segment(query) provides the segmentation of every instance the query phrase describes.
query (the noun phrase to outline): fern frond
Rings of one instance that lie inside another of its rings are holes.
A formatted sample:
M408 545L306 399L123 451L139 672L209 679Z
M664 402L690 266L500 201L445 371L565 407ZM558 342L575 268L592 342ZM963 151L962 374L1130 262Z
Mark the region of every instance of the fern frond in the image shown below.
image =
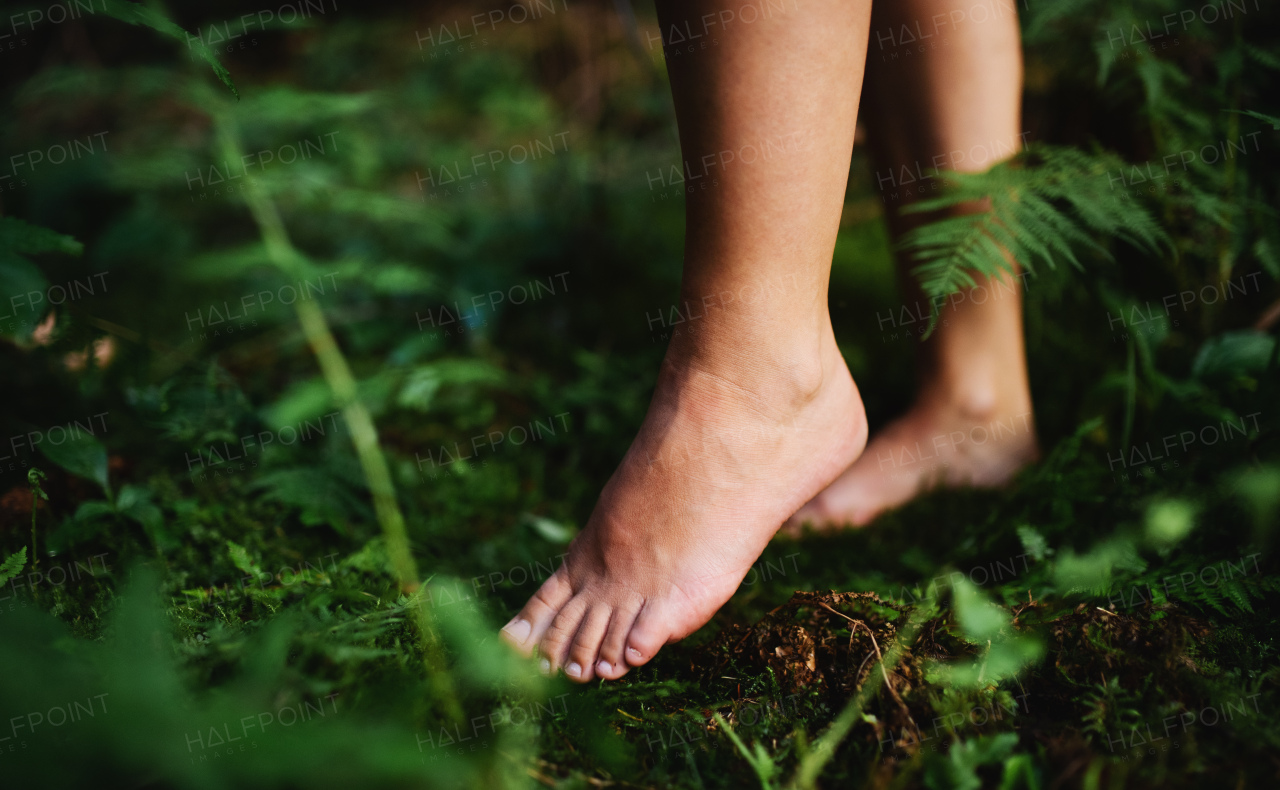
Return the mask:
M1105 240L1118 239L1154 253L1168 237L1146 210L1132 201L1118 201L1115 189L1117 179L1123 184L1124 163L1112 155L1090 155L1073 148L1043 147L1029 150L982 173L947 173L939 175L952 185L942 196L905 207L904 213L920 213L952 208L968 203L988 201L990 208L984 212L948 217L921 226L907 233L898 245L916 264L912 271L926 294L935 304L952 293L976 285L978 277L993 277L1014 271L1014 262L1032 271L1039 264L1055 267L1061 260L1081 269L1080 251L1110 259Z
M153 5L144 5L126 0L102 0L104 13L109 16L132 25L141 25L177 40L184 42L209 64L217 77L238 100L239 94L229 72L219 61L217 53L206 45L201 38L192 35L169 19L163 10Z
M1224 596L1230 600L1240 609L1250 613L1254 612L1251 602L1248 588L1235 579L1225 580L1222 584L1222 591Z
M1280 117L1273 116L1252 110L1224 110L1226 112L1244 115L1264 122L1271 125L1275 129L1280 130ZM1280 58L1275 58L1275 68L1280 69Z

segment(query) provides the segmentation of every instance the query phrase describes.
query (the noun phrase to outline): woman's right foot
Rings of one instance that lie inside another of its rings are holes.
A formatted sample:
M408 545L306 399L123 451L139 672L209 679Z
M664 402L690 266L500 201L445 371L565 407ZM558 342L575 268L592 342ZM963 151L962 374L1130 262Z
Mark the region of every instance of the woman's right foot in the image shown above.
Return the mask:
M781 331L760 344L742 343L742 332L725 332L690 353L677 341L667 355L650 408L636 439L606 486L585 529L573 542L565 562L502 631L505 639L527 655L537 647L546 672L562 669L571 680L615 679L652 658L664 644L683 638L705 624L733 593L785 519L829 483L862 451L867 436L861 399L827 325L799 343L781 343Z

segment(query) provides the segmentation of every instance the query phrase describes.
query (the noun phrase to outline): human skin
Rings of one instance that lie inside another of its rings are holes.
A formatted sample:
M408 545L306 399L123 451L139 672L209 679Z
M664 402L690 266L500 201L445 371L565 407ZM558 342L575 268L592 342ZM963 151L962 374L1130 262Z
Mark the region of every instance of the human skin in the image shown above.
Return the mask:
M846 189L871 22L870 0L788 0L743 22L730 5L702 0L680 3L661 0L657 5L665 41L676 31L701 34L707 47L668 49L667 56L685 171L708 179L686 192L685 266L678 305L696 305L699 318L686 322L667 350L650 407L635 439L561 566L502 631L505 639L527 655L537 649L546 673L562 669L572 680L615 679L703 625L728 600L778 528L853 468L867 441L863 402L835 343L828 310L830 267ZM933 151L937 142L923 135L889 157L910 157L920 146ZM968 332L955 335L955 342L985 338L981 314ZM946 370L947 342L934 342L940 361L933 369Z
M795 534L804 523L822 529L863 525L935 486L999 487L1038 456L1023 337L1021 278L1005 274L996 282L978 277L978 287L944 302L935 333L917 348L919 391L910 409L872 438L864 454L837 480L787 522L788 531ZM862 117L874 154L876 173L893 173L890 190L901 195L886 212L893 237L944 214L902 214L899 208L912 200L896 177L939 162L943 168L966 172L982 171L1021 148L1026 134L1021 130L1022 57L1016 12L1008 0L893 0L875 6ZM908 271L912 261L898 259L905 304L928 304ZM953 215L985 208L972 204L946 212ZM932 36L903 47L904 38L918 38L921 31Z

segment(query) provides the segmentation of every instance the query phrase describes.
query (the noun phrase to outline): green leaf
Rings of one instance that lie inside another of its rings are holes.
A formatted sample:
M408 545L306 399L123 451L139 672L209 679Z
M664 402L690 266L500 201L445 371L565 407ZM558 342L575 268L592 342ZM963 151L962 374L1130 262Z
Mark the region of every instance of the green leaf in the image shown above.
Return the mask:
M477 359L446 359L415 367L409 373L397 396L397 405L425 412L430 410L435 397L441 387L453 385L500 386L507 380L503 370L483 360Z
M78 256L82 251L82 245L69 236L10 217L2 217L0 221L0 294L7 300L33 293L44 294L50 285L40 270L26 255L45 253L63 253ZM13 301L3 307L13 312L16 320L0 332L1 336L16 337L29 335L45 312L30 303L40 304L33 296L29 303L20 299L15 308Z
M259 414L268 426L296 426L309 419L314 419L334 410L334 400L331 388L322 377L314 377L294 384L274 403L264 407Z
M344 559L342 563L343 567L350 568L364 573L393 575L393 571L383 538L379 537L372 539L358 551Z
M983 644L998 637L1001 631L1009 624L1011 617L1007 611L991 602L971 583L966 579L960 578L953 587L953 604L957 621L969 641L975 644Z
M88 501L80 504L74 515L74 520L81 522L90 522L103 517L111 516L115 516L117 513L116 509L108 502L102 501Z
M435 620L445 641L457 654L456 673L466 685L480 688L495 687L522 687L526 693L545 693L547 682L538 673L532 663L521 659L512 651L502 649L502 645L484 635L495 630L474 607L453 605L447 603L462 601L474 594L474 589L468 580L444 577L434 579L424 587L427 599L435 608Z
M398 295L412 294L416 295L431 293L435 287L435 278L419 265L396 263L385 263L376 267L366 267L371 270L370 277L372 287L379 293Z
M104 10L107 15L129 24L144 26L175 39L192 48L209 64L220 81L239 99L239 94L226 68L221 65L213 51L206 46L201 38L192 35L163 15L156 6L147 6L122 0L102 0Z
M1030 790L1039 790L1040 785L1033 758L1027 754L1015 754L1005 759L1003 772L999 790L1014 790L1018 787L1020 780Z
M1021 525L1016 530L1025 552L1031 556L1036 562L1043 562L1046 557L1053 554L1053 549L1049 547L1046 538L1030 525Z
M125 485L121 489L116 501L117 511L122 515L140 524L156 546L162 549L176 547L176 541L166 529L162 510L153 503L151 492L139 486Z
M108 484L108 462L106 448L93 436L77 430L59 445L48 441L42 442L39 446L40 451L51 461L70 473L96 482L109 497L110 491Z
M22 254L61 253L78 256L83 252L83 245L71 237L43 227L32 225L14 217L0 218L0 250Z
M1096 595L1105 594L1111 585L1112 571L1118 569L1139 572L1146 570L1146 564L1138 554L1133 541L1125 536L1116 536L1099 543L1085 555L1078 555L1069 548L1062 551L1055 561L1052 569L1054 585L1063 593L1081 592Z
M1066 147L1036 147L996 165L983 173L939 173L948 185L942 197L920 201L903 208L904 213L930 212L990 200L990 211L946 217L918 227L905 234L897 246L916 263L911 273L917 277L926 296L939 308L945 296L977 285L978 278L992 278L1013 273L1013 260L1030 270L1039 263L1053 268L1062 261L1081 268L1080 250L1105 258L1112 257L1102 241L1115 238L1153 252L1168 240L1167 234L1145 209L1129 201L1119 206L1112 188L1114 172L1123 172L1124 162L1112 155L1093 156Z
M1275 349L1276 339L1262 332L1246 331L1226 332L1206 341L1198 353L1192 365L1193 377L1203 380L1227 379L1240 375L1256 375L1264 371Z
M562 524L550 519L526 513L522 519L529 525L542 537L550 542L558 544L568 544L578 532L571 526Z
M1251 110L1227 110L1223 111L1240 114L1259 120L1271 125L1274 130L1280 131L1280 117L1273 116ZM1266 55L1265 51L1258 50Z
M373 107L377 97L373 92L357 93L348 93L309 91L299 89L295 84L286 87L268 88L257 91L245 101L242 112L263 125L273 126L298 123L300 118L312 123L367 113ZM341 147L342 135L336 132L324 141L324 145L337 149Z
M0 586L6 584L20 573L27 561L27 550L24 545L18 552L6 558L3 563L0 563Z
M279 470L263 475L253 486L265 490L265 498L293 506L299 509L302 523L310 526L328 524L341 532L345 532L349 521L358 514L363 515L367 513L367 508L341 480L321 469L300 467Z
M1016 733L999 733L953 744L945 757L933 755L926 763L924 774L924 785L932 790L977 790L984 785L977 773L977 769L985 765L1000 763L1012 752L1018 741Z
M245 548L231 540L227 540L228 553L235 566L247 575L252 576L256 579L261 577L262 570L253 562Z

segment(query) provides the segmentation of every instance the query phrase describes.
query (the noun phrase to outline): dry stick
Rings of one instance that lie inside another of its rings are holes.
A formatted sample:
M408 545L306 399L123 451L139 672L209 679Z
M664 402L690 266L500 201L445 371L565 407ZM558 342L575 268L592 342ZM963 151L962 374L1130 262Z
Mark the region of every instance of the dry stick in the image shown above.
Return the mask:
M868 653L867 657L863 660L858 669L858 671L855 677L860 676L862 670L867 662L876 654L874 653ZM851 634L851 643L852 641L852 632Z
M1269 331L1272 326L1280 320L1280 300L1278 300L1268 307L1255 323L1254 329L1258 331L1265 332Z
M38 571L39 557L37 550L37 517L39 502L39 494L38 492L39 484L34 475L41 474L33 467L32 471L28 473L28 479L31 484L32 500L31 527L31 545L32 571Z
M916 730L918 743L921 734L918 727L911 716L907 707L894 687L891 682L882 656L873 632L863 621L852 618L834 609L825 603L818 604L831 612L848 620L856 626L861 626L868 634L871 639L876 656L880 661L881 674L890 693L902 709L908 720Z
M88 314L78 307L68 303L65 308L78 318L111 334L132 342L146 345L154 351L164 354L182 358L184 362L194 362L198 361L196 357L180 349L166 345L150 338L146 338L139 332L111 321Z
M869 698L875 693L878 684L869 679L856 695L816 741L809 753L802 758L788 787L811 788L824 767L834 756L836 748L849 732ZM882 664L895 664L907 645L913 641L923 618L923 613L918 613L899 631L895 642L881 659Z
M359 398L355 379L329 328L323 313L314 301L297 300L294 304L299 322L348 425L361 467L373 497L376 515L386 539L394 574L402 592L417 599L413 609L414 620L420 635L430 682L449 715L459 719L461 713L439 646L436 641L430 613L416 593L420 583L389 469L379 444L376 428L368 411ZM249 179L244 192L246 202L260 231L270 260L291 275L300 273L304 259L292 244L276 205ZM232 120L219 113L215 118L224 155L229 161L239 159L242 151Z

